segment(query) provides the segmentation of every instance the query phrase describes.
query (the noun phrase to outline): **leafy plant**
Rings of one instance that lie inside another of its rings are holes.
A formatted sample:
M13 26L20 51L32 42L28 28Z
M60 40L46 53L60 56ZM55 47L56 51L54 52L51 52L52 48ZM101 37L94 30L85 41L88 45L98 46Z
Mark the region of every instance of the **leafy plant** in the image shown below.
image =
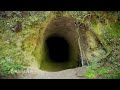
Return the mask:
M26 69L23 65L16 62L10 59L7 60L0 60L0 66L1 68L0 69L1 75L7 77L9 75L13 75L20 72L21 71L27 70Z

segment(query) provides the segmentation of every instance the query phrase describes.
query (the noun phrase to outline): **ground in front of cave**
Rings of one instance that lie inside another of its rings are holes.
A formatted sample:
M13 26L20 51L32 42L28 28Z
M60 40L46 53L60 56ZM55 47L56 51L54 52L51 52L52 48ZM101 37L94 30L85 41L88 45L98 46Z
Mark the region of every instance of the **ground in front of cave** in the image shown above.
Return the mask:
M68 69L60 71L54 72L43 71L38 69L33 68L29 68L26 72L17 74L16 77L13 78L22 79L86 79L84 76L85 70L86 72L86 67L77 67L79 68Z

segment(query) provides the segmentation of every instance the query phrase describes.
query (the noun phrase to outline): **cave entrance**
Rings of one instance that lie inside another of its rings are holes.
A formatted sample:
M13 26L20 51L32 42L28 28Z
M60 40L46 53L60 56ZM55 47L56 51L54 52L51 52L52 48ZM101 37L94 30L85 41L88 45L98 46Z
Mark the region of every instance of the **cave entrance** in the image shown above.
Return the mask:
M69 61L70 51L69 45L67 41L62 37L58 36L54 36L47 38L45 42L46 43L46 47L48 51L48 56L52 62L61 63L63 63Z
M79 54L78 37L78 36L75 30L76 30L76 28L74 24L74 19L70 17L71 18L67 17L57 17L59 18L54 18L48 25L45 30L43 34L43 39L41 43L42 48L41 46L40 55L38 51L37 55L38 53L38 57L40 68L41 70L52 71L57 71L73 68L75 68L79 66L80 59L79 56L80 56ZM39 56L41 56L40 58L39 60Z

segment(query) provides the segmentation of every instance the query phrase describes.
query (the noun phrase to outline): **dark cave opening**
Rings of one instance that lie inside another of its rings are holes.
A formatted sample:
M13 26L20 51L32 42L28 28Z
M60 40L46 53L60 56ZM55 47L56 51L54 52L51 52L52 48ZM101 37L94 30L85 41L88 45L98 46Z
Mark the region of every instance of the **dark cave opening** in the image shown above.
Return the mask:
M66 39L65 41L65 38L58 36L50 36L52 37L48 37L45 42L47 47L48 52L48 56L50 60L57 63L61 63L69 61L70 52L69 43L68 43Z
M78 36L75 30L76 30L76 28L74 24L74 18L70 17L66 17L62 16L62 17L53 18L46 28L43 34L43 39L41 43L38 43L38 49L36 51L36 55L40 64L39 66L41 70L52 71L58 71L73 68L75 68L79 66L79 49L78 40ZM40 54L39 52L40 50Z

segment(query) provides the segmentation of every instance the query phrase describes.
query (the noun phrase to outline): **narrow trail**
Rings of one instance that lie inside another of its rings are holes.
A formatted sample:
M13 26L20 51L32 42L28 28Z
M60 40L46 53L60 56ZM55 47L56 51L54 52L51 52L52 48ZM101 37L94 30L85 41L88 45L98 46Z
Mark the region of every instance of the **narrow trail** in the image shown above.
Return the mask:
M18 74L16 78L21 79L86 79L84 76L84 74L86 70L86 68L84 67L79 67L77 68L64 70L62 71L53 72L41 71L43 70L29 68L26 73L22 73Z

